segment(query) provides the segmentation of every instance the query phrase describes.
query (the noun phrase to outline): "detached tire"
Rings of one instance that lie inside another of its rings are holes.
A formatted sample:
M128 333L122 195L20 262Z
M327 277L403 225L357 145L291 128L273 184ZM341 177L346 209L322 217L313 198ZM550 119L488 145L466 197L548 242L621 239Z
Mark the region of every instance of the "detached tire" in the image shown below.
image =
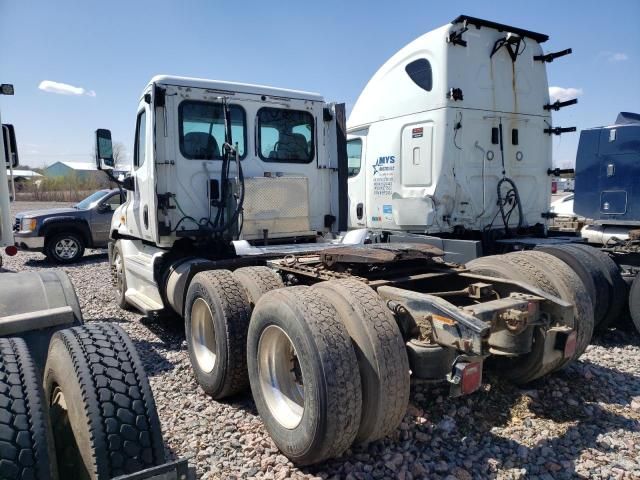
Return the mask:
M285 286L280 275L270 268L265 266L242 267L233 272L233 276L240 282L246 293L252 310L262 295L269 291L281 288Z
M100 321L56 332L52 338L44 374L44 389L49 409L60 478L101 480L136 472L165 462L165 457L161 430L155 404L145 371L128 336L119 326Z
M50 428L47 420L45 403L40 380L36 372L34 364L24 341L19 338L0 338L0 479L48 480L57 478Z
M290 287L269 292L262 296L254 310L249 328L247 354L251 388L257 409L268 432L280 450L293 462L299 465L309 465L340 455L352 444L358 432L362 413L362 391L357 359L347 330L339 319L337 310L319 294L306 287Z
M84 241L80 235L74 232L60 233L54 235L46 241L44 252L47 257L52 261L57 263L66 264L72 263L77 261L84 255L85 247Z
M400 331L392 315L375 291L365 284L355 280L348 279L327 281L315 284L312 288L330 302L336 310L340 319L351 337L358 362L362 388L362 416L358 433L355 439L355 443L368 443L384 437L396 429L404 416L409 402L410 386L410 372L406 348Z
M242 392L248 387L246 344L248 326L251 313L251 308L243 286L228 270L215 270L201 272L195 275L187 291L185 313L185 322L186 336L189 355L196 379L205 392L217 400Z

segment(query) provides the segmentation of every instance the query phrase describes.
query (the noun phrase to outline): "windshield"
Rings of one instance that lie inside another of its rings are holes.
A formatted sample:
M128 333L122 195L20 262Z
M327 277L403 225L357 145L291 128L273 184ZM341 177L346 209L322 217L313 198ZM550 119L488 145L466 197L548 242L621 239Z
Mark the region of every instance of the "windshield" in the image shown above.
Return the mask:
M101 190L94 193L77 204L74 207L78 209L85 210L92 208L110 191L107 190Z

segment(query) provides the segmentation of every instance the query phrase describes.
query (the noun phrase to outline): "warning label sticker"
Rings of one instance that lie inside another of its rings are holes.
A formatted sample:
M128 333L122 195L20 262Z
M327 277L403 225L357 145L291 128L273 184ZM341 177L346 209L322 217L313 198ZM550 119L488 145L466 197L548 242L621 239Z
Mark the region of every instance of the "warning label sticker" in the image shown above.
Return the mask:
M419 138L423 137L423 127L412 128L412 138Z

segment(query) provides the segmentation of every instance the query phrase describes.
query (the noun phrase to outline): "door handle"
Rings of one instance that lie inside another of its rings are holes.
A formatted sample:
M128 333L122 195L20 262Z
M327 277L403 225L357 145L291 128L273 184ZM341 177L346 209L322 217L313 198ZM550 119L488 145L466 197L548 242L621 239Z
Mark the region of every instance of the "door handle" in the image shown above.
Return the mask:
M356 207L356 211L357 219L360 220L363 218L363 203L358 203Z
M143 221L145 229L148 229L148 207L146 204L143 209Z

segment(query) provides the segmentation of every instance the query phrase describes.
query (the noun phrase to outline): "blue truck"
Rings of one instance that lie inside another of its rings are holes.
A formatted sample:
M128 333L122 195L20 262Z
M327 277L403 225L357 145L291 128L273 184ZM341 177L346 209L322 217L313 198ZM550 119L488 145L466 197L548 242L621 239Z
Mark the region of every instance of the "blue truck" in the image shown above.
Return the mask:
M608 252L620 267L623 278L629 286L629 311L636 328L640 331L640 281L637 274L640 270L640 113L621 112L613 125L588 129L581 132L576 161L574 213L591 220L582 230L580 235L591 245L598 246L604 251Z

